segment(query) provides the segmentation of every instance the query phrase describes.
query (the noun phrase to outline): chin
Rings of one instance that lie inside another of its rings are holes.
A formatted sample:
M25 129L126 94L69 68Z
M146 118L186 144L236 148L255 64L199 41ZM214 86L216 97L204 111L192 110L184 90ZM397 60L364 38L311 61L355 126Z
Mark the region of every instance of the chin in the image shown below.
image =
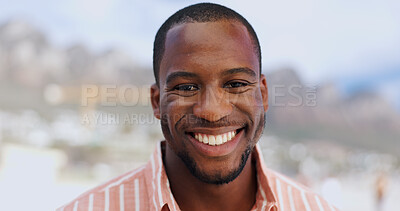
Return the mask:
M197 164L195 160L186 152L182 152L178 153L178 156L183 162L194 177L205 183L210 184L221 185L230 183L238 177L244 168L251 153L253 149L253 147L248 146L241 156L240 162L234 167L229 170L227 169L215 169L205 170L200 168Z

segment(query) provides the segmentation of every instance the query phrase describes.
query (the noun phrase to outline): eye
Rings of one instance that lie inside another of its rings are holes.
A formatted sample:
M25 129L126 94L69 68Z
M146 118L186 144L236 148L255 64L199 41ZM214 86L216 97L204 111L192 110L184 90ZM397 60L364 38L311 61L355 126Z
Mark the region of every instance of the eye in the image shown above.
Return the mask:
M194 91L198 90L198 87L196 85L190 84L180 84L182 85L178 85L174 87L174 90L183 91Z
M244 87L249 85L249 83L245 82L235 81L230 82L226 83L224 87L227 88L235 88Z

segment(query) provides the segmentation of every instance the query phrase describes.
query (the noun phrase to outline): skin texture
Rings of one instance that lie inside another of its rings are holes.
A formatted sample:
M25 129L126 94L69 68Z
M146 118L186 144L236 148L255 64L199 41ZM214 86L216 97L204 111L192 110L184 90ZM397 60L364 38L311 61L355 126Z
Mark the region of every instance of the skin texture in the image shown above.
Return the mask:
M265 76L260 74L258 58L254 50L251 39L245 27L241 24L233 20L199 23L184 23L175 26L168 31L165 46L165 52L160 66L159 79L159 85L155 84L151 87L151 97L154 114L161 122L162 130L167 142L163 159L173 194L181 210L248 210L254 205L257 186L255 167L248 157L261 136L265 120L264 115L268 108L267 86ZM190 134L197 132L215 135L224 133L233 130L238 131L236 144L228 142L218 147L201 145Z

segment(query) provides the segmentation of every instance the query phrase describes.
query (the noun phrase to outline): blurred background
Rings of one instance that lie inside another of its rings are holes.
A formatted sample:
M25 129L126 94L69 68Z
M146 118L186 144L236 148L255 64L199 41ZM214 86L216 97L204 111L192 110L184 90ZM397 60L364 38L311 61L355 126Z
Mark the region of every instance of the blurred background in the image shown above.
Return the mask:
M158 121L154 119L149 101L149 86L153 83L152 64L152 43L157 30L166 19L177 10L197 1L173 1L81 0L61 1L39 0L35 1L19 0L8 1L0 0L0 210L53 210L87 190L113 177L146 163L157 142L163 139ZM214 2L223 4L239 12L253 25L260 39L263 56L263 71L267 78L270 95L270 109L267 115L267 127L260 141L267 166L307 185L342 210L400 210L400 182L400 12L400 0L332 0L234 1L222 0Z

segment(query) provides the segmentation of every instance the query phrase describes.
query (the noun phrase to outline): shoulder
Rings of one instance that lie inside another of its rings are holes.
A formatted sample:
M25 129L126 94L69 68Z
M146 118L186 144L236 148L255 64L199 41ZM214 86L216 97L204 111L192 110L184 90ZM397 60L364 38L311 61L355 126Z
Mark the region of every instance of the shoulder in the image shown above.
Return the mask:
M330 204L321 196L309 188L299 183L288 177L270 169L266 169L266 173L268 180L276 198L278 203L282 210L288 210L323 210L334 211L339 210Z
M140 190L142 195L144 190L147 192L146 188L146 184L144 180L146 172L147 165L144 165L136 169L128 172L127 172L108 181L98 186L93 188L82 194L70 202L63 206L57 209L57 211L61 211L78 210L82 209L87 210L95 210L99 208L104 209L105 206L112 207L121 206L121 195L133 195Z

